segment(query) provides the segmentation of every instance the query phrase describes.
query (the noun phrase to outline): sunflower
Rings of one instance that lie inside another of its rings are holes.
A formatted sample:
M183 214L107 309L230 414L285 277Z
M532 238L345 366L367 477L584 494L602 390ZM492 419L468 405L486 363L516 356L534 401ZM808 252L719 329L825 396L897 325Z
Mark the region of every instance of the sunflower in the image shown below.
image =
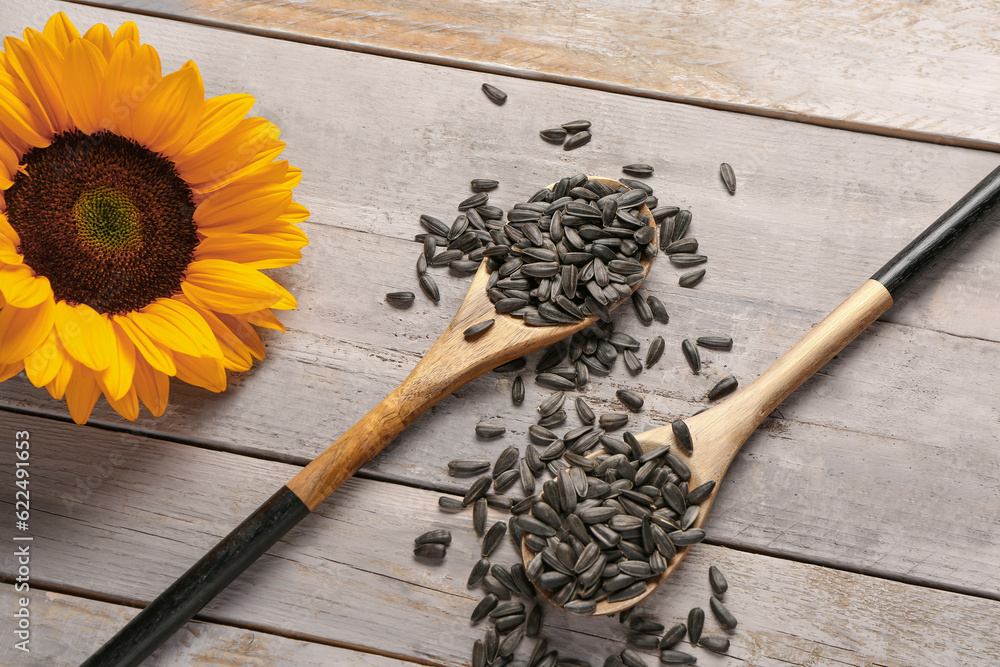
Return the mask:
M125 419L137 419L140 400L155 417L166 411L170 376L214 392L226 389L226 370L245 371L266 353L254 326L285 330L270 310L295 308L295 298L261 270L297 263L308 240L297 224L307 220L309 211L291 199L302 172L277 158L285 146L275 125L260 117L246 117L255 100L247 94L230 94L206 99L199 70L192 61L163 76L157 51L140 41L135 23L125 23L114 34L101 23L81 35L63 12L52 17L42 32L26 28L22 40L8 37L0 54L0 382L24 371L30 381L66 403L74 422L85 423L100 395Z

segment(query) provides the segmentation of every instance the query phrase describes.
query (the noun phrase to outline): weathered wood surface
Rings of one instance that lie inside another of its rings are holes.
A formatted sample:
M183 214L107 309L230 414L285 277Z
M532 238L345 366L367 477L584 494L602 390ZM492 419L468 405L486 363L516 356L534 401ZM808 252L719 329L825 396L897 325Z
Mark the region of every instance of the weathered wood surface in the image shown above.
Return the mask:
M203 611L202 644L181 649L203 657L243 637L247 631L221 625L254 628L254 633L322 642L443 665L467 665L471 644L485 628L469 624L468 615L482 591L466 589L465 579L481 548L471 528L471 513L447 514L437 510L437 493L371 480L354 479L296 528ZM56 586L75 595L99 594L113 600L147 602L294 470L294 466L91 429L83 440L77 427L32 417L3 415L0 430L29 429L33 446L32 578L37 587ZM700 665L846 664L850 665L987 664L1000 648L994 628L1000 602L701 544L666 587L641 606L642 614L669 623L683 619L691 606L707 606L709 591L706 574L709 564L721 566L731 582L725 601L739 619L729 659L697 650ZM620 649L626 633L614 618L575 618L546 607L546 633L552 645L567 655L594 659ZM67 661L87 655L133 610L99 605L64 656ZM413 537L432 527L450 528L455 536L441 565L417 562L411 555ZM506 538L492 560L510 565L517 556ZM0 562L4 577L12 575L12 556L5 549ZM0 644L0 662L13 665L9 644ZM2 445L3 456L14 456L9 437ZM10 470L3 467L2 488L10 488ZM709 614L706 632L722 632ZM76 601L65 615L79 618ZM491 510L490 522L507 517ZM38 602L48 594L35 590Z
M661 3L648 0L623 5L592 0L515 0L460 0L408 2L317 0L286 2L251 0L97 0L99 4L348 49L465 68L652 96L842 127L998 148L1000 141L995 82L1000 66L996 37L999 3L920 3L892 0L875 3L846 3L829 0L754 1L734 3L724 0Z
M152 667L184 666L223 667L273 667L277 665L292 665L304 667L330 667L334 665L357 665L363 667L408 667L418 663L323 644L315 639L298 639L255 630L195 621L188 624L142 664ZM137 612L136 608L61 593L35 591L31 597L32 634L27 655L12 648L19 639L13 636L11 623L5 623L0 629L0 657L5 665L48 667L74 667L82 662L101 639L112 635ZM17 610L20 595L9 585L1 585L0 604L6 610Z
M645 341L662 332L669 352L657 367L632 380L620 366L610 378L594 378L585 395L598 410L620 409L613 392L621 386L638 387L648 403L629 428L643 430L697 410L713 380L731 370L744 382L757 374L993 166L993 154L895 140L516 79L501 82L513 98L503 107L492 106L478 91L481 75L138 17L143 36L162 49L167 67L192 57L202 64L209 92L252 91L261 112L285 128L289 159L306 169L301 198L315 215L308 227L312 240L302 264L277 273L300 299L300 309L286 316L288 334L266 336L271 356L219 396L175 384L166 417L137 424L143 432L303 463L324 448L399 382L442 331L464 292L465 281L441 275L442 305L434 306L421 297L411 311L394 311L381 300L386 291L416 287L412 266L419 247L410 241L421 211L447 218L473 176L497 176L505 185L493 197L507 207L556 177L580 170L613 174L626 162L649 158L659 171L651 182L670 200L695 210L694 231L711 257L708 278L693 291L676 288L676 270L660 258L644 291L663 297L673 316L668 326L641 327L627 311L616 318L623 329ZM729 475L732 482L717 504L717 539L734 545L996 596L1000 590L995 529L998 513L998 423L995 397L1000 387L996 285L1000 283L1000 239L995 222L779 409L780 419L752 438ZM445 461L468 453L493 458L510 441L521 446L541 390L530 381L526 405L516 410L509 403L509 380L489 373L441 403L378 457L368 471L422 485L458 486L443 474ZM535 130L578 115L594 118L596 139L570 154L539 142ZM678 352L683 337L727 331L738 340L733 352L703 354L710 365L704 376L691 376ZM66 410L19 378L0 384L0 399L8 406L62 416ZM120 22L127 15L72 5L42 2L40 11L65 7L77 22ZM499 418L510 430L502 442L477 443L472 428L480 418ZM725 193L716 172L722 158L736 165L741 187L735 198ZM5 22L41 25L27 9L11 8ZM555 110L515 103L542 94L552 96ZM126 424L100 406L94 419L117 428ZM642 138L619 119L638 118L651 135ZM949 535L943 547L926 539L930 525ZM941 503L960 517L942 524ZM875 539L886 529L895 539Z

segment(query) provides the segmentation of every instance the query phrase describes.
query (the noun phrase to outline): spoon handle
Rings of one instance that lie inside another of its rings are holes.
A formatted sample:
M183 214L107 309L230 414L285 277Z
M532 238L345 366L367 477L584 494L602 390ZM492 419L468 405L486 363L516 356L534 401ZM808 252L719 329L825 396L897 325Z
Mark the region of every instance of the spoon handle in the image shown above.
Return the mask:
M764 419L789 395L853 340L893 304L894 300L930 266L958 244L979 225L993 216L1000 207L1000 166L988 175L919 235L750 384L712 411L691 418L698 426L696 440L711 443L718 449L705 461L713 479L720 479L743 443Z

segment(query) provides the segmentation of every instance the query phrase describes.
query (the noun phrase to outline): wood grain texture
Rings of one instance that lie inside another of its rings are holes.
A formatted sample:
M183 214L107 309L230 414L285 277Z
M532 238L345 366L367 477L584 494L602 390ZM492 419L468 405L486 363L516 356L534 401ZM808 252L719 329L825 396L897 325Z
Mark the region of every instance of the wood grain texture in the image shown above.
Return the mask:
M315 641L290 638L259 631L194 621L153 654L143 665L147 667L274 667L278 665L292 665L304 667L329 667L337 665L357 665L363 667L407 667L417 663L322 644ZM31 595L32 633L28 654L11 648L16 641L9 622L0 629L0 658L8 665L48 667L75 667L86 658L95 637L109 636L137 612L135 608L49 591L36 591ZM20 595L7 584L0 586L0 604L6 610L16 610Z
M250 625L259 633L310 639L444 665L466 665L473 640L482 636L484 626L470 626L468 616L483 591L466 589L466 576L481 550L468 513L446 514L437 510L437 493L355 478L286 536L274 549L205 609L204 618L211 623ZM224 533L288 475L292 466L174 444L85 429L35 418L18 417L17 427L31 430L34 506L30 532L35 538L32 572L36 586L62 585L82 595L91 590L121 600L147 601ZM692 606L708 606L707 566L716 563L731 581L726 603L740 619L729 657L713 656L696 648L700 665L846 664L850 665L985 664L1000 650L992 622L1000 611L1000 602L936 590L707 545L698 546L667 586L641 606L640 612L668 624L683 618ZM622 649L625 632L615 619L575 617L545 608L548 640L564 655L593 659ZM455 535L442 564L432 565L412 559L413 538L427 529L448 527ZM69 662L97 646L131 610L113 610L112 618L95 622L64 655ZM224 642L244 632L205 624L201 642ZM517 555L506 538L491 560L510 565ZM7 577L13 569L10 553L0 556L0 569ZM7 663L9 644L0 644L0 659ZM707 632L722 633L709 614ZM9 469L3 468L0 484L9 485ZM12 456L12 444L4 440L2 454ZM490 510L490 523L507 517ZM14 425L6 418L1 428L8 432Z
M1000 71L1000 46L992 33L997 25L998 3L917 3L895 0L859 4L824 0L729 2L725 0L671 2L644 0L623 5L586 0L567 3L554 0L450 0L432 3L425 0L309 0L295 3L251 0L200 0L196 2L137 0L98 0L100 4L378 54L678 100L934 141L954 141L996 149L1000 141L995 80Z
M384 292L415 287L417 216L423 212L445 217L464 196L471 176L497 176L503 184L491 199L508 207L559 176L579 171L610 173L639 158L654 163L661 200L693 207L695 232L710 256L709 275L694 291L676 288L677 270L659 259L644 290L667 302L672 323L644 328L626 313L615 316L620 328L643 341L664 334L668 352L658 366L632 380L620 369L608 378L594 378L584 395L600 411L620 410L613 391L623 386L640 389L647 405L629 426L638 432L704 408L703 394L723 373L734 372L744 383L762 371L881 264L993 167L994 154L887 139L517 79L493 79L513 95L505 107L494 107L478 91L482 75L137 17L144 37L160 49L167 68L192 57L200 63L210 94L248 90L258 97L258 111L283 126L290 160L307 170L300 197L315 214L303 263L275 273L300 298L300 310L288 315L289 334L265 336L270 357L216 396L175 383L166 417L135 424L143 432L303 463L319 453L402 380L445 327L466 290L466 281L441 279L442 305L421 300L407 312L394 311L383 302ZM718 538L734 545L995 595L1000 591L993 526L996 521L1000 430L996 287L1000 282L1000 238L995 222L926 280L780 408L778 418L749 440L715 509ZM413 483L457 487L444 473L444 461L468 454L493 458L507 443L521 444L543 391L531 382L525 406L514 410L509 403L509 378L488 374L444 400L373 460L367 470ZM11 6L2 19L5 33L43 24L51 9L67 9L75 21L119 23L130 15L62 3ZM599 129L591 145L566 153L539 141L536 130L578 116L590 117ZM680 358L680 340L710 333L731 333L737 341L732 352L705 354L706 371L693 377ZM21 377L0 384L4 406L63 416L66 410ZM471 434L480 418L501 418L510 434L500 442L481 443ZM718 163L725 158L736 167L741 189L731 198L717 178ZM100 403L94 421L117 429L131 428ZM930 545L925 530L932 525L948 533L947 542ZM942 505L959 518L940 526ZM550 104L514 104L543 96Z

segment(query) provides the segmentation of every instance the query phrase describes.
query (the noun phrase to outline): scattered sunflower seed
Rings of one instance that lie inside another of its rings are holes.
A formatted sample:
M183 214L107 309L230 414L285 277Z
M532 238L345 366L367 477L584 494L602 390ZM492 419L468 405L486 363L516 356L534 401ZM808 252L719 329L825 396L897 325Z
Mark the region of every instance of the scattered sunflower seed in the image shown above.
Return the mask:
M738 382L736 378L730 375L724 378L714 385L708 392L707 397L709 401L713 401L731 393L737 388Z
M699 642L699 645L708 650L717 653L727 653L730 647L730 640L727 638L719 636L702 636Z
M498 105L503 105L507 99L507 94L495 86L488 83L482 83L482 90L491 101Z
M704 610L698 606L690 610L688 616L688 634L691 645L697 645L699 639L701 635L705 617Z
M581 396L575 399L575 405L577 414L581 422L585 424L593 424L595 419L595 415L593 411Z
M689 339L685 339L682 343L682 353L693 373L698 374L701 368L701 362L699 353L693 342Z
M662 303L657 297L651 295L647 297L647 302L654 318L658 321L665 324L669 322L669 316L664 305Z
M665 342L662 336L656 336L650 343L645 361L647 369L651 368L661 357L665 347Z
M650 165L642 163L636 163L623 166L622 169L624 173L634 176L641 177L647 177L652 175L655 169Z
M463 510L466 506L466 504L456 498L449 496L440 496L438 503L441 510L448 512L455 512Z
M481 554L484 558L489 556L498 545L505 534L507 529L507 524L503 521L498 521L491 526L483 540Z
M400 308L407 308L411 306L415 300L415 296L412 292L404 291L399 292L392 292L385 295L386 302L395 307Z
M659 659L662 664L692 664L696 663L697 659L694 655L681 651L671 649L661 651Z
M499 186L499 181L492 179L472 179L471 184L471 189L479 191L483 191L495 189Z
M719 568L713 565L709 569L709 581L712 589L716 594L721 595L725 593L728 589L728 583L724 575Z
M558 128L554 128L543 130L539 132L540 137L544 140L551 143L560 144L567 138L567 131L560 127Z
M457 459L449 462L448 465L449 475L456 476L465 476L478 475L489 471L490 467L490 463L484 460L466 459Z
M446 547L444 544L436 543L427 543L419 545L414 548L413 552L416 557L435 560L443 559L446 553Z
M576 133L587 130L591 127L591 122L586 120L577 120L562 124L561 126L567 133Z
M628 415L625 413L603 413L599 419L599 426L606 431L616 430L625 426L628 422Z
M693 451L693 440L687 425L683 420L677 420L672 422L671 427L676 440L681 447L690 455Z
M502 436L506 430L502 425L483 422L476 425L475 430L477 437L484 439L493 439Z
M634 412L641 410L644 402L642 396L635 392L623 389L616 390L616 397L630 410Z
M525 392L523 380L521 376L517 376L512 384L512 401L514 405L519 405L524 402Z
M697 338L696 343L701 346L706 348L726 350L731 349L733 345L733 339L728 336L708 336Z
M474 338L489 329L495 323L495 319L490 319L471 326L464 331L464 336L468 339Z
M426 532L416 538L415 539L415 546L436 543L446 546L450 545L452 538L451 532L446 529L438 529Z
M591 133L584 129L583 131L577 132L569 136L563 145L564 150L569 151L584 145L590 141L592 137Z
M720 175L727 189L731 195L735 195L736 189L736 177L733 168L727 163L722 163L720 166Z
M694 287L703 279L706 274L706 269L698 269L686 273L681 276L678 282L679 286L687 288Z
M719 601L714 597L711 597L709 601L712 612L721 625L727 629L734 629L737 625L737 619L724 604Z
M473 505L473 524L474 530L477 536L482 537L485 533L486 522L488 517L488 501L484 498L479 498Z
M686 633L686 626L682 623L677 623L665 632L659 644L658 648L662 650L671 648L681 641Z
M429 274L423 274L419 276L418 282L421 288L428 297L437 304L440 300L440 293L437 284Z
M493 478L489 475L483 475L476 480L470 487L462 501L463 506L467 506L475 502L479 499L485 497Z

